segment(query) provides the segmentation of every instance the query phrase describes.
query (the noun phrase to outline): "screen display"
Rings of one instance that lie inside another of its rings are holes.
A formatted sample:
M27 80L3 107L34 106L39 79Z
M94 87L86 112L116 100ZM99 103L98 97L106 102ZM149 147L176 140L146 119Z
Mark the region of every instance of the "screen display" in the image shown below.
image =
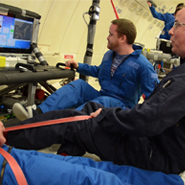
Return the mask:
M34 19L25 17L21 18L12 17L10 16L0 15L0 52L11 53L31 53L31 49L30 48L32 38L33 30L33 23Z

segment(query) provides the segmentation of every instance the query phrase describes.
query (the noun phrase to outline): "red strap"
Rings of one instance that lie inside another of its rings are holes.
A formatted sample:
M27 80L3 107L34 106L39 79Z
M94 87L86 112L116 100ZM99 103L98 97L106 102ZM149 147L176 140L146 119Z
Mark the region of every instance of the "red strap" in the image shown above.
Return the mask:
M32 128L44 126L57 124L62 123L69 122L78 121L85 120L93 117L89 116L86 116L84 115L82 116L78 116L63 118L52 120L45 121L34 123L27 124L23 125L21 125L10 127L5 128L5 131L3 132L13 131L23 129Z
M114 5L113 0L111 0L111 3L114 11L117 19L119 19L119 18L118 14Z
M18 184L19 185L28 185L28 184L24 175L20 167L16 161L9 153L4 150L5 149L0 148L0 154L6 159L10 166L13 172L15 177Z

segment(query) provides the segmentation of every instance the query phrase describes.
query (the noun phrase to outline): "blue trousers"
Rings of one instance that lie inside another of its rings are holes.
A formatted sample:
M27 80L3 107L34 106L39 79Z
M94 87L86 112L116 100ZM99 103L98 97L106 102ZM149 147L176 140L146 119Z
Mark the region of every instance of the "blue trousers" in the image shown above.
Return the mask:
M115 165L110 162L96 162L93 160L88 158L67 156L67 157L62 156L53 154L47 154L31 150L22 150L13 148L10 153L18 163L23 171L29 185L40 185L44 184L53 185L60 185L58 184L67 185L106 185L129 185L133 184L142 185L166 184L171 185L183 185L182 179L177 175L167 175L163 173L159 172L140 170L140 169L128 166L121 166ZM14 176L8 164L7 164L5 168L3 179L3 185L12 185L17 184ZM0 164L2 164L4 159L1 155L0 158ZM5 144L2 149L8 150L8 148Z
M125 105L124 104L121 100L108 96L107 96L100 91L98 91L91 86L86 82L83 80L79 79L79 80L74 81L62 87L49 96L43 103L38 106L42 111L43 113L54 110L61 110L65 109L74 108L77 110L82 110L83 106L89 101L95 102L100 104L107 108L112 107L120 107L124 109L125 109Z

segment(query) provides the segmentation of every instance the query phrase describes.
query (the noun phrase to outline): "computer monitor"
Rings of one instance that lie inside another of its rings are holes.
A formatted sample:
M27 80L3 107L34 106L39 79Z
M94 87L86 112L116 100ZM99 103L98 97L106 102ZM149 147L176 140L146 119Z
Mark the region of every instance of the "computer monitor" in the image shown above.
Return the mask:
M0 55L4 54L7 55L22 54L20 55L27 54L31 54L31 45L33 32L34 18L24 16L13 14L10 14L6 15L0 15Z

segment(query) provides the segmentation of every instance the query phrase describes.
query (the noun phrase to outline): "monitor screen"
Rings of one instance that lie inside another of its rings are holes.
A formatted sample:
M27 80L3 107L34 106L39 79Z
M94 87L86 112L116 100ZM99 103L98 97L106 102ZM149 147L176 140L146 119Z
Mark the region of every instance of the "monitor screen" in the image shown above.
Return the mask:
M13 16L5 15L0 15L0 53L25 53L30 53L31 55L31 47L30 49L33 31L33 24L34 20L33 18L20 16L19 17L14 15Z

